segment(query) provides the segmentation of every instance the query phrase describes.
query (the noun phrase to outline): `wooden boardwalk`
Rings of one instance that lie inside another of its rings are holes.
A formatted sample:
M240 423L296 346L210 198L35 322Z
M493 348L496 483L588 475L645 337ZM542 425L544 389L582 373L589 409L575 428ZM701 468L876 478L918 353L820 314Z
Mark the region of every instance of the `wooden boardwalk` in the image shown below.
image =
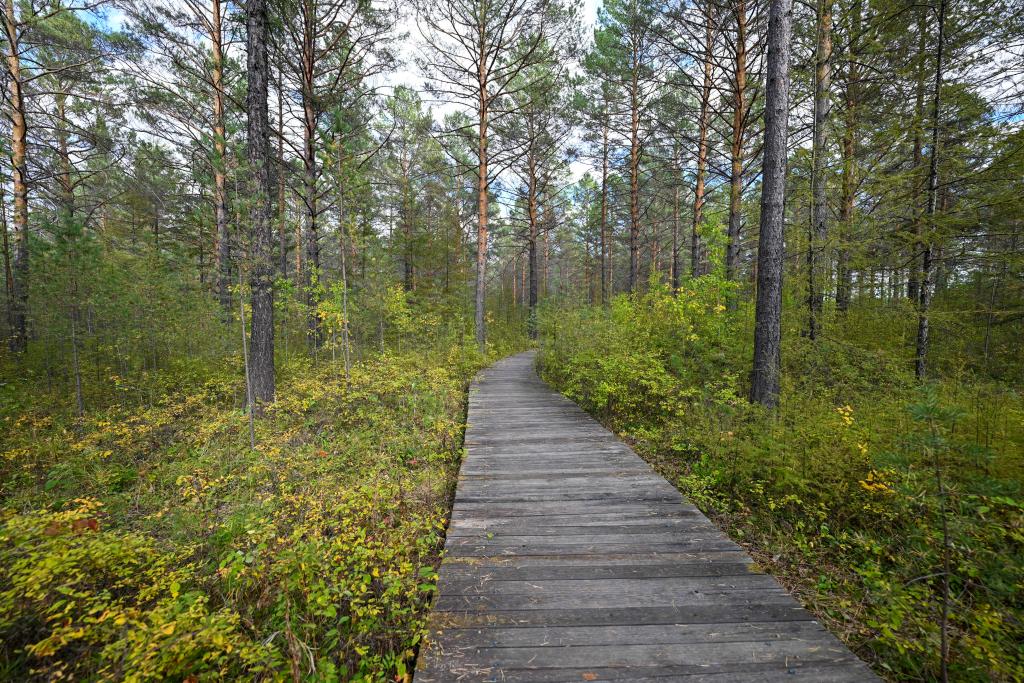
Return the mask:
M772 577L751 570L751 559L627 446L571 402L544 384L534 372L532 352L504 359L480 375L470 391L465 460L462 465L428 639L421 651L415 680L421 683L445 681L687 681L877 681L868 668L806 612Z

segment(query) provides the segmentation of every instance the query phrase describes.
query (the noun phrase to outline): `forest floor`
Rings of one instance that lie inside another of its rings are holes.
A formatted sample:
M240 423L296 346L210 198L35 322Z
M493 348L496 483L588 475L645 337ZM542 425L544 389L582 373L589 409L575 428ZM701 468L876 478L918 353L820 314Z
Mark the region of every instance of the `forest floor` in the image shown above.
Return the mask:
M87 378L106 393L89 395L89 411L79 419L68 402L66 377L27 373L14 362L0 364L0 679L28 680L217 679L408 680L432 595L465 422L465 387L480 367L525 345L516 334L481 355L465 337L430 340L408 336L403 349L366 355L345 379L340 361L309 360L300 340L279 366L278 402L256 426L256 449L249 446L240 357L167 362L159 369L126 374L98 365ZM813 342L800 335L798 318L784 320L784 401L774 416L745 401L751 311L727 311L722 283L703 278L674 297L659 288L632 300L619 296L606 308L553 309L541 317L540 365L544 378L614 430L786 585L878 672L891 680L935 680L945 631L952 680L1024 680L1024 494L1024 401L1017 381L993 379L956 360L965 355L936 341L936 379L920 386L910 370L906 311L866 308L829 323L831 334Z
M356 363L347 382L340 363L296 361L281 368L277 403L256 426L256 449L250 448L237 367L172 368L121 381L123 399L80 419L66 415L36 383L34 392L12 372L7 378L0 424L0 679L185 680L230 679L407 680L429 606L461 450L466 386L477 370L508 348L484 358L470 343L442 349L388 353Z
M936 371L937 378L922 385L914 380L906 339L912 332L898 310L857 311L833 337L810 341L799 333L800 320L785 320L783 404L774 415L746 402L750 311L727 312L719 289L693 286L673 297L661 289L633 300L617 297L608 308L596 307L544 316L540 360L542 376L620 436L774 575L880 674L891 680L938 680L943 631L948 642L950 681L1024 681L1024 591L1024 397L1015 384L987 379L966 369Z

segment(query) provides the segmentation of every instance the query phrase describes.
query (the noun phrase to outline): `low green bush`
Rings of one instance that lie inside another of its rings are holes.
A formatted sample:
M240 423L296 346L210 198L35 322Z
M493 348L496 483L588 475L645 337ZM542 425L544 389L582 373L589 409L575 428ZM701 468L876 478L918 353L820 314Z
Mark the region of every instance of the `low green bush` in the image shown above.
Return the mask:
M277 401L256 425L257 447L249 448L247 417L237 406L241 378L231 363L177 382L165 377L160 386L172 387L150 405L116 401L79 419L49 410L44 399L5 405L0 472L0 678L16 680L408 680L432 595L461 448L466 384L492 357L520 343L510 336L484 355L471 344L410 344L407 351L373 354L354 364L346 381L341 363L290 360L281 369Z
M552 311L542 319L542 376L629 441L688 496L749 548L858 652L892 680L929 680L939 675L942 632L947 633L951 676L957 680L1021 680L1024 676L1022 588L1024 584L1024 497L1021 492L1024 439L1024 398L1014 386L966 372L922 386L915 382L899 336L904 325L880 323L885 313L877 309L854 310L830 325L856 328L860 316L875 333L870 342L856 335L810 341L800 334L801 320L785 318L783 403L773 415L747 401L752 314L745 306L732 313L726 307L732 285L712 276L685 283L675 296L657 284L643 295L615 297L609 306Z

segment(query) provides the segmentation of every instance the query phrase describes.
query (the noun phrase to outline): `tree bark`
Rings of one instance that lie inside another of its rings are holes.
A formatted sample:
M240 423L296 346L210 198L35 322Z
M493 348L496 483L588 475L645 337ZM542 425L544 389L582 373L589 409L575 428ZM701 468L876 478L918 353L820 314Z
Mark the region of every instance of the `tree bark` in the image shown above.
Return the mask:
M777 407L779 401L781 366L781 316L784 251L785 187L789 102L789 65L791 46L792 0L771 0L769 15L764 149L754 342L754 357L750 400L771 408Z
M344 368L345 377L346 381L350 380L351 368L351 344L348 305L348 273L346 253L348 248L347 241L347 220L345 212L345 201L344 188L342 184L342 173L344 169L340 152L338 158L338 176L339 180L338 213L340 248L340 266L342 286L342 337Z
M858 38L861 28L862 0L856 0L851 9L850 37L848 41L847 62L847 80L845 98L845 121L842 144L842 175L841 198L839 224L841 232L837 250L836 307L839 312L846 312L849 306L852 284L852 275L849 265L850 256L849 243L853 235L854 206L857 180L856 140L858 121L858 86L860 77L857 52Z
M735 9L737 26L737 34L734 81L734 99L731 148L730 195L726 256L726 277L731 280L735 279L738 266L742 220L743 145L745 132L746 104L746 44L747 22L745 0L737 0Z
M477 343L482 351L486 342L485 311L487 246L488 232L488 124L489 104L487 94L487 74L481 35L481 57L479 63L479 78L480 96L478 112L479 119L478 136L478 216L475 299L475 335Z
M307 320L307 340L311 349L315 351L321 344L320 325L318 313L319 296L317 292L319 284L320 270L320 251L318 233L318 211L316 153L315 139L317 127L317 119L313 101L314 95L313 89L314 47L312 43L312 27L307 27L304 38L303 53L303 82L302 93L303 115L303 174L305 246L306 250L304 283L306 290Z
M11 307L12 328L9 347L12 352L19 353L27 349L28 335L27 330L29 259L29 225L27 161L27 126L23 85L21 71L19 33L20 28L15 15L14 0L6 0L4 25L8 46L7 63L9 87L11 127L11 155L14 210L13 219L15 237Z
M915 93L915 110L912 159L914 172L912 176L914 202L911 232L911 249L909 273L907 284L907 294L911 301L919 302L920 294L921 259L918 253L921 248L922 216L923 212L920 207L920 192L921 188L919 175L923 165L923 134L926 76L927 28L926 13L923 9L919 14L918 23L919 36L917 62L917 75Z
M288 273L287 244L287 227L286 180L286 169L284 161L284 127L283 120L284 108L283 103L284 95L282 67L279 60L277 73L278 125L277 166L278 196L277 200L278 224L279 265L281 277L287 277Z
M400 160L402 171L402 182L400 212L401 216L403 242L402 249L403 271L403 288L406 293L413 291L414 287L413 238L413 213L411 193L411 175L410 159L404 158Z
M714 73L713 52L714 27L711 2L704 4L705 18L705 39L703 57L703 66L704 74L702 86L698 136L698 148L691 238L691 272L694 277L699 277L707 274L709 269L707 246L700 234L700 230L703 220L703 210L705 199L706 170L709 150L708 134L710 125L710 100Z
M528 298L528 333L531 339L537 339L538 271L538 261L537 244L539 231L538 226L539 219L538 215L537 182L535 166L532 159L528 162L529 170L527 207L528 217L528 253L529 275Z
M639 265L639 249L640 211L639 182L640 148L639 130L640 124L639 97L639 56L634 45L632 57L632 64L630 96L630 151L629 162L630 184L630 220L629 243L629 269L628 290L631 294L636 290Z
M212 57L211 78L212 86L213 144L214 206L216 229L215 269L217 274L217 293L220 304L225 311L230 310L231 302L229 289L230 275L230 256L229 227L226 186L226 138L223 77L223 35L221 9L221 0L211 0L211 39Z
M680 269L680 254L679 243L680 221L680 189L677 183L673 189L673 214L672 243L671 280L673 292L677 292L681 284Z
M931 149L928 178L927 215L927 229L934 234L939 184L939 137L941 102L941 92L944 64L946 0L940 0L939 5L934 86L932 106ZM929 344L929 312L932 294L932 263L934 235L926 235L923 241L918 327L916 343L915 366L915 375L918 380L923 380L927 373L927 356ZM946 674L947 656L945 639L943 641L943 656L942 660L943 680L947 678Z
M826 161L827 126L830 106L832 39L832 9L831 0L818 0L818 38L815 75L814 119L814 131L812 149L812 216L808 239L807 263L808 267L808 335L811 340L816 339L823 305L823 294L827 271L824 265L826 254L824 247L827 237Z
M0 181L0 227L3 233L3 252L6 302L7 304L6 312L7 322L9 331L13 331L14 327L13 318L13 297L14 287L8 230L6 199L4 188L4 184Z
M257 415L262 415L266 404L275 399L273 275L274 271L270 200L271 193L269 135L267 41L267 0L247 0L246 6L248 91L246 104L248 115L247 137L249 172L252 179L250 224L251 228L250 277L252 317L250 336L250 374L253 402L250 408Z
M607 103L605 100L602 122L602 163L600 219L600 246L601 268L600 282L601 292L601 304L607 303L610 292L610 282L607 226L608 226L607 216L609 149L609 133Z
M551 242L550 237L553 231L553 221L551 212L550 197L547 202L542 198L538 196L538 203L541 213L539 236L543 244L543 260L541 270L540 290L546 297L549 293L550 279L550 252Z

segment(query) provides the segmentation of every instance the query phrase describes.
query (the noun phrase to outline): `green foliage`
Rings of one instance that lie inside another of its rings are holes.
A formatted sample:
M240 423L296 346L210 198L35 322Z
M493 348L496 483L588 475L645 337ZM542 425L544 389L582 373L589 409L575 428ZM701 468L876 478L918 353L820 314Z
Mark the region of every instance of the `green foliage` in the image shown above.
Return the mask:
M257 427L257 449L249 449L245 416L234 401L242 393L237 368L176 366L150 377L159 398L149 406L124 402L75 420L47 408L48 403L4 403L2 417L0 551L0 674L15 679L180 680L262 679L407 680L431 597L461 448L465 383L488 360L471 344L430 344L425 336L414 351L371 356L355 364L347 383L338 364L294 360L282 367L277 402ZM408 308L401 296L387 298L388 318L397 326L422 323L424 312Z
M544 317L541 362L544 377L631 442L671 481L734 536L752 544L759 562L772 565L816 612L860 653L870 652L878 671L896 680L930 680L938 675L944 552L951 556L949 616L950 670L956 680L1019 680L1024 674L1022 608L1019 595L1024 573L1024 498L1021 494L1024 398L1013 388L963 372L921 389L907 371L908 333L900 310L861 306L831 324L849 331L842 342L827 336L814 343L798 334L802 320L785 318L783 403L776 415L746 402L751 314L745 307L731 314L723 306L733 285L711 276L685 282L676 296L656 285L647 294L613 299L610 306L551 311ZM943 367L958 367L955 351L946 347L936 361ZM944 518L948 527L948 545L942 533Z
M4 568L4 578L0 580L0 631L3 635L5 656L2 671L11 678L70 679L89 678L135 680L160 680L191 675L204 679L222 678L260 670L268 652L239 629L239 616L227 608L211 609L205 592L197 589L186 546L170 552L140 533L103 529L103 505L94 499L76 499L57 512L39 510L20 515L5 509L0 527L0 563Z

